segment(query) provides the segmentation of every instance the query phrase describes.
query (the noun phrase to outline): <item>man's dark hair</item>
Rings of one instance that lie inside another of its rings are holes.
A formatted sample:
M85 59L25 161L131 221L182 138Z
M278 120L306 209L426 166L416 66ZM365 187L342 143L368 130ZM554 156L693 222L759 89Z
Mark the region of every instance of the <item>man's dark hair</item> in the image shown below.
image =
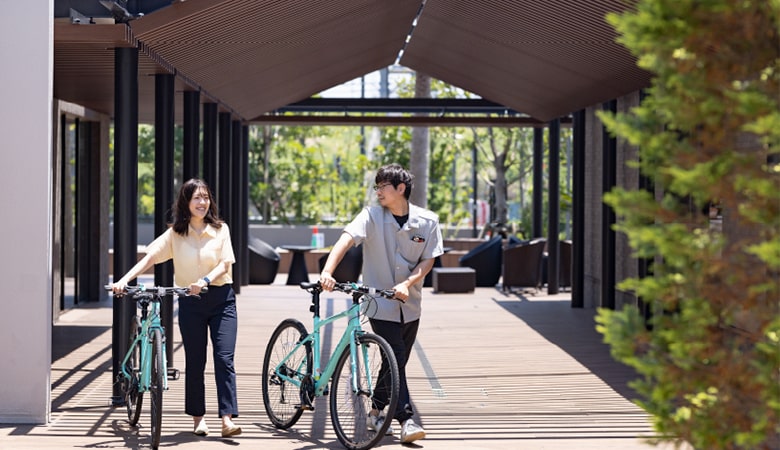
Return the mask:
M375 179L375 183L378 185L389 181L395 189L401 183L405 184L405 188L404 195L407 201L409 200L413 185L413 175L397 163L393 163L381 167L377 172Z

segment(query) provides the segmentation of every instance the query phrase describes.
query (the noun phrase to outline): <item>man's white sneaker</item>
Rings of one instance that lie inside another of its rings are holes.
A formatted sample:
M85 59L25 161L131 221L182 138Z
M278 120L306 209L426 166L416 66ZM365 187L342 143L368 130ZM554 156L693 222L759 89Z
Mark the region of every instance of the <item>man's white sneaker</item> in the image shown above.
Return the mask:
M425 432L423 428L417 424L410 418L405 421L402 425L400 437L401 443L410 443L425 437Z
M376 432L381 428L385 420L385 416L376 416L369 414L366 420L368 428ZM388 426L385 435L393 435L393 429L392 424Z

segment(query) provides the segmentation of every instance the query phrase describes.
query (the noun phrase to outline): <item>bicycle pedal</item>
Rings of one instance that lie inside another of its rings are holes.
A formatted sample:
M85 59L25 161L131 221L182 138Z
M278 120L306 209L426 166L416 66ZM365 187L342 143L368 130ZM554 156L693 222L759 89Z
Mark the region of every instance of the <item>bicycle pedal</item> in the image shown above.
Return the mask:
M301 410L304 411L314 411L315 409L313 405L297 405L296 407Z
M169 368L167 374L167 379L170 380L178 380L180 377L180 372L179 370L174 368Z

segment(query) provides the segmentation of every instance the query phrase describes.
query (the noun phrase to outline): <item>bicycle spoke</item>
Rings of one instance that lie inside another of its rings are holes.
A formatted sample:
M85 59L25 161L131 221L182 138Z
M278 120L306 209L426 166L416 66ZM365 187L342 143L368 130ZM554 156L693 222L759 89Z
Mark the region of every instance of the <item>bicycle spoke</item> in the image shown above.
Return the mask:
M131 356L127 361L125 367L126 372L130 375L129 379L123 377L121 386L126 404L128 419L131 426L136 426L139 420L143 401L143 393L139 392L140 378L140 369L141 353L140 346L136 344L136 338L139 332L140 324L137 317L133 317L130 322L129 329L129 349Z
M387 420L379 430L373 430L368 426L369 412L373 409L381 410L386 408L390 417L395 410L398 399L399 380L398 367L391 349L384 339L372 334L365 334L359 338L356 358L353 362L349 347L341 355L332 379L330 403L331 419L338 438L345 447L354 450L364 450L372 447L382 439L392 420Z
M162 334L160 329L154 329L152 336L152 374L150 390L151 406L151 426L152 448L156 450L159 445L161 434L162 408L163 393L166 374L165 374L163 357L165 357L162 347Z
M311 350L309 346L302 346L294 353L275 372L275 369L307 334L305 326L297 320L289 319L282 322L273 333L266 349L263 366L262 377L263 400L266 412L273 424L278 428L285 429L295 424L302 414L300 390L301 383L312 370L312 363Z

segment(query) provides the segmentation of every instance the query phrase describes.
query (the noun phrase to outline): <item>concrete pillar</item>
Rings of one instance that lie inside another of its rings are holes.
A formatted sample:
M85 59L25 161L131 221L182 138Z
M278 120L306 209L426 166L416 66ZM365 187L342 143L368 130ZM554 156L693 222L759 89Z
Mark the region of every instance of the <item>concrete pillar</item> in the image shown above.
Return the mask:
M0 88L0 132L2 136L6 169L0 179L0 187L5 194L0 201L3 212L19 219L0 221L0 234L23 242L12 258L0 258L0 271L6 281L0 301L3 312L0 316L0 352L3 356L2 387L0 391L0 423L45 424L50 418L50 383L52 308L52 192L53 40L53 0L32 2L3 2L3 12L0 16L0 38L5 44L0 46L0 60L14 62L35 70L5 70Z

